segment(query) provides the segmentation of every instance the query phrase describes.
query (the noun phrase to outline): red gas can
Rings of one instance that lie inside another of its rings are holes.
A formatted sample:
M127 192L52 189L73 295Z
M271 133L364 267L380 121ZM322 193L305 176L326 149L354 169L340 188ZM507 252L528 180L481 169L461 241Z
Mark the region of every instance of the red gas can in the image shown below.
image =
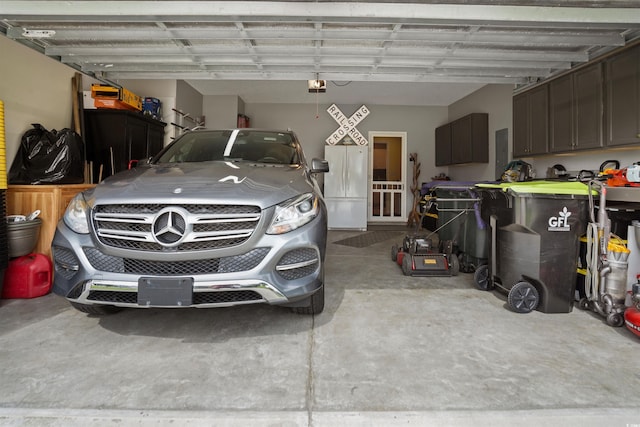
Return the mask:
M17 298L35 298L46 294L50 292L52 283L52 263L48 256L41 254L33 253L16 258L10 260L8 267L5 271L4 284L2 291L2 298L8 299Z

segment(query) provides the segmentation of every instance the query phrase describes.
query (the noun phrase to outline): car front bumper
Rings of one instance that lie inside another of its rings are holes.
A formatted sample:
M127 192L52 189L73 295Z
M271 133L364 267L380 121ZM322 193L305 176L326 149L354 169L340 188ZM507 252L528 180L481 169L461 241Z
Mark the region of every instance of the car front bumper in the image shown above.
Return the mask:
M73 302L88 305L106 305L137 308L164 307L178 308L191 307L206 308L258 303L293 306L302 303L323 287L323 266L326 243L326 219L324 212L314 220L298 229L282 235L267 235L258 230L248 242L235 248L213 251L205 251L169 256L165 254L151 255L133 251L111 251L97 245L91 235L78 234L69 229L63 221L59 222L52 244L52 250L55 270L53 292Z

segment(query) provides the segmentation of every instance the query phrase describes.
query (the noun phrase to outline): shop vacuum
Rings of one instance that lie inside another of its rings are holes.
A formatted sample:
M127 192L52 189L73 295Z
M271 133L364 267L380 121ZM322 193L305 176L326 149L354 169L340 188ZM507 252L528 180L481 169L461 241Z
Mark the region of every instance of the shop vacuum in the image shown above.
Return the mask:
M629 251L619 238L610 232L611 225L606 210L606 187L604 183L594 180L589 182L589 196L591 221L587 229L587 272L585 280L585 297L580 299L579 304L580 309L590 309L605 318L608 325L618 328L624 324L625 302L627 294L627 276ZM600 197L597 222L595 217L592 190L593 186L599 186Z

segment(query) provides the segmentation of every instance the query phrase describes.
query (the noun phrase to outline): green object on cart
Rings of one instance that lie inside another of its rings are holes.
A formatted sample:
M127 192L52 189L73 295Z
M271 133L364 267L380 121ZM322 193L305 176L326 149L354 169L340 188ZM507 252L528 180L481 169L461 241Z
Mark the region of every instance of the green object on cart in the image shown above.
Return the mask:
M491 189L501 189L505 192L509 191L518 194L537 194L560 195L578 195L587 196L589 193L589 186L583 183L575 181L565 182L548 181L541 180L537 181L515 182L510 183L490 184L485 183L477 184L477 187ZM597 194L597 191L592 190L593 194Z

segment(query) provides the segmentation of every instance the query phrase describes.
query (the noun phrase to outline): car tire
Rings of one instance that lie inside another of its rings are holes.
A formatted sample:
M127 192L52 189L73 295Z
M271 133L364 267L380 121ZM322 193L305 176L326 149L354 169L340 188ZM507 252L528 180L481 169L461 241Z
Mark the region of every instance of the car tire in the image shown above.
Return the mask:
M308 305L299 307L292 307L292 311L298 314L311 315L320 314L324 310L325 300L325 295L324 284L318 291L311 295L308 299Z
M106 315L115 313L121 311L122 309L121 307L105 305L88 305L74 302L70 302L73 308L84 313L92 315Z

